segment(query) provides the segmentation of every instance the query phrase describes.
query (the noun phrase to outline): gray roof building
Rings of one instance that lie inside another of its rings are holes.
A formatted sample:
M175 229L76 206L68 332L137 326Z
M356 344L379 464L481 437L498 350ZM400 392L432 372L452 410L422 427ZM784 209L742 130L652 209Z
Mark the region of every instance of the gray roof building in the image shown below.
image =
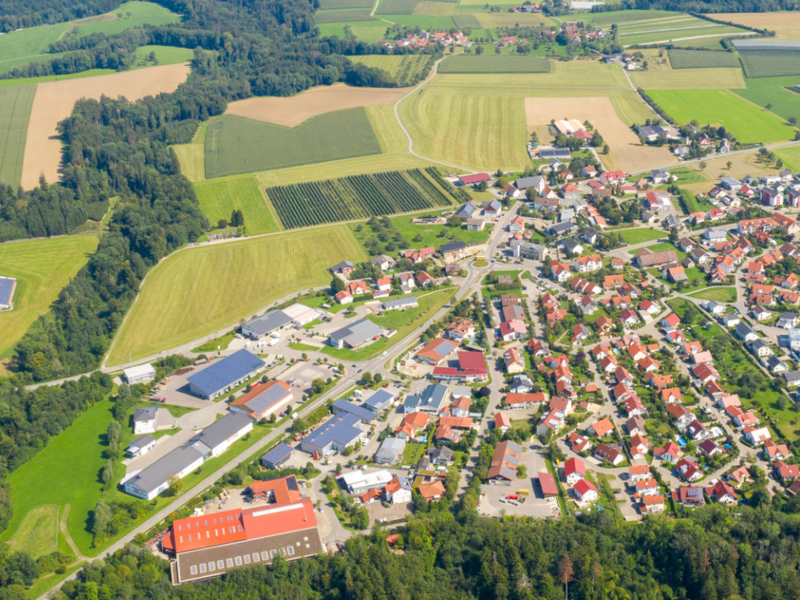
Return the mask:
M445 386L441 384L430 384L418 395L408 395L403 405L403 413L409 413L417 411L438 414L443 407L445 402L449 395L449 389Z
M259 339L283 328L292 322L292 318L281 310L276 310L270 312L247 323L242 328L242 333L247 336L255 339Z
M366 399L364 405L368 410L374 413L379 413L391 404L395 400L395 395L389 392L385 389L379 389Z
M252 418L243 413L231 412L204 429L190 439L189 443L195 447L205 455L209 454L218 455L231 444L233 440L238 439L246 430L251 429L254 422Z
M361 429L361 419L356 415L349 413L340 413L333 416L315 430L301 440L299 448L303 451L312 454L318 453L323 457L334 451L343 451L349 446L354 444L364 437L367 432Z
M134 423L141 422L146 422L153 421L157 420L158 412L158 407L155 405L135 409L134 413L133 418Z
M270 469L276 469L282 465L292 456L294 449L290 446L284 443L280 443L261 458L261 464Z
M330 334L329 340L332 346L339 348L347 347L354 349L359 347L380 337L383 333L383 329L371 321L366 319L361 319L342 328Z
M575 223L569 222L561 222L550 226L546 230L546 234L556 236L562 235L577 227Z
M526 177L517 179L513 182L515 187L519 190L524 192L529 188L537 188L543 183L547 184L543 176L533 176L531 177Z
M383 310L396 310L415 306L419 303L415 296L408 296L382 302Z
M213 363L201 371L187 378L192 393L206 399L213 399L223 393L235 387L265 366L265 362L246 349L241 349L235 353Z
M466 244L462 241L453 242L444 244L440 247L440 252L443 254L454 252L458 252L466 248Z
M394 465L399 463L402 458L406 443L403 439L390 437L384 440L374 456L374 460L377 464L386 465Z
M376 414L372 411L343 399L339 399L331 407L334 415L338 414L342 412L357 416L364 424L368 424L372 421L376 419Z
M204 459L203 453L193 446L181 446L170 452L145 469L134 474L130 477L122 480L123 489L129 494L149 500L166 490L169 484L169 479L174 476L181 477L195 468L201 465Z

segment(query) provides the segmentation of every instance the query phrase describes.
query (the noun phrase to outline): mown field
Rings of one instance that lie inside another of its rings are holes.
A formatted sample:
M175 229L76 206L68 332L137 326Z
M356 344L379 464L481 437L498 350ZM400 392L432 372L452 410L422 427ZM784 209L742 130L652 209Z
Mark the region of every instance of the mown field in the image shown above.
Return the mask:
M349 57L351 61L370 67L381 69L387 72L397 84L401 87L405 85L416 77L423 70L429 59L428 55L366 55Z
M775 151L776 155L783 160L785 166L793 171L800 171L800 146L794 146L789 148L782 148Z
M17 279L13 310L0 312L0 358L9 358L14 346L38 317L48 311L51 304L57 297L61 290L75 275L88 260L88 255L95 251L99 239L94 235L87 234L49 239L0 244L0 275Z
M383 153L387 154L403 152L407 153L408 149L408 139L399 124L394 114L394 106L373 106L365 108Z
M266 194L287 229L366 218L376 215L383 215L422 210L429 208L448 206L456 202L454 196L431 177L432 172L426 173L418 170L400 171L355 176L325 181L302 183L279 187L267 188Z
M472 29L474 30L482 28L482 24L476 15L470 14L462 14L460 15L453 15L452 18L455 26L460 29Z
M378 21L376 26L376 21L357 21L349 23L335 23L323 24L318 26L321 37L329 37L336 36L344 40L346 36L344 29L345 25L349 25L357 39L366 43L374 43L385 38L388 24Z
M196 182L205 180L205 149L203 144L191 143L172 146L180 163L181 171L190 181Z
M551 69L551 61L538 57L503 55L482 55L478 56L466 55L449 58L440 64L437 72L444 74L471 73L548 73Z
M673 69L717 68L739 68L740 64L735 53L727 52L698 51L675 49L670 49L668 52L670 62Z
M36 85L26 85L4 88L0 88L0 181L15 188L19 185L22 169L28 125L36 89Z
M209 125L206 136L205 149L205 175L210 178L309 164L381 153L381 148L364 108L354 108L320 115L292 128L229 115L225 115Z
M320 10L350 9L363 8L371 8L375 4L370 0L319 0L318 5Z
M430 0L420 0L417 4L414 10L414 15L441 16L453 16L458 5L454 2L438 1Z
M720 89L745 88L745 83L741 68L737 66L736 68L703 68L667 69L656 71L634 71L629 74L631 80L637 88L650 89Z
M726 90L653 90L647 92L667 113L681 125L695 120L704 124L720 125L733 132L739 140L745 143L770 142L792 139L795 131L774 114L763 111Z
M329 283L330 277L327 268L345 259L359 263L368 257L347 226L333 226L188 249L173 254L151 271L115 342L108 364L113 365L127 361L129 353L135 359L186 343L230 326L251 315L271 302L294 292Z
M771 105L770 111L785 119L794 116L800 118L800 94L790 90L798 83L798 77L779 77L777 78L767 78L745 79L747 88L732 90L738 95L764 108L769 104Z
M609 27L613 24L617 24L621 26L628 23L635 23L639 24L647 22L651 22L668 18L682 18L688 16L683 13L679 13L670 11L652 10L627 10L623 11L603 12L585 14L580 17L582 21L600 27Z
M718 13L714 15L714 18L760 29L767 29L775 32L775 39L796 41L800 40L800 13L796 12L773 12L751 13L740 12L738 13Z
M270 210L264 197L261 193L255 179L252 175L245 175L218 179L198 183L194 186L201 208L213 226L221 219L231 221L231 214L233 210L241 210L244 216L247 235L255 235L280 231L282 227Z

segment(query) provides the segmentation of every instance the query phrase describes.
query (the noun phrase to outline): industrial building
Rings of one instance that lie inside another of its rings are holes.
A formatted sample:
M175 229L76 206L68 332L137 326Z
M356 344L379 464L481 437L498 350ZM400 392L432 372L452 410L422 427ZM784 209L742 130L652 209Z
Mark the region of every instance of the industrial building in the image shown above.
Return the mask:
M265 362L247 350L241 349L235 353L213 363L201 371L188 377L187 379L192 393L204 399L212 400L220 395L229 391L253 377L265 367Z
M261 463L265 468L275 470L280 468L293 456L294 450L292 447L284 443L280 443L261 458Z
M439 384L430 384L418 395L411 395L407 396L403 404L401 412L408 414L416 412L420 412L438 415L444 407L446 402L450 395L450 391L446 386Z
M366 319L361 319L342 328L330 334L329 341L330 345L336 348L346 348L354 350L364 347L374 342L383 335L383 328L372 322Z
M335 451L343 452L348 447L354 445L365 438L369 432L361 428L362 421L360 417L348 412L340 412L332 417L308 435L302 439L299 445L300 450L313 455L315 454L321 457L326 456Z
M368 409L343 399L339 399L331 406L332 412L335 415L342 413L352 414L358 417L364 425L368 425L377 418L377 414Z
M258 385L249 392L232 402L229 407L231 411L248 414L252 419L259 420L280 412L293 398L293 393L291 387L283 381L275 380Z
M390 392L386 389L379 389L364 401L364 407L374 413L379 413L391 405L397 398L397 397L394 393Z
M374 460L376 464L385 465L394 465L399 464L402 459L406 444L406 440L399 438L391 437L384 440L374 456Z
M408 296L383 302L382 307L384 311L397 310L401 310L418 306L418 299L414 296Z
M132 385L140 383L145 383L154 380L156 375L156 371L150 363L123 369L123 375L128 384Z
M13 308L13 297L16 285L16 278L0 277L0 310L9 310Z
M382 470L368 473L358 470L340 475L338 479L346 490L351 494L358 496L362 495L370 490L382 488L388 484L394 476L386 470Z
M253 430L254 420L247 415L242 413L234 412L226 415L213 423L191 438L188 442L200 451L207 458L215 457L221 455L237 440Z
M284 329L292 324L292 317L279 309L268 313L249 322L242 326L242 335L254 340L258 340Z

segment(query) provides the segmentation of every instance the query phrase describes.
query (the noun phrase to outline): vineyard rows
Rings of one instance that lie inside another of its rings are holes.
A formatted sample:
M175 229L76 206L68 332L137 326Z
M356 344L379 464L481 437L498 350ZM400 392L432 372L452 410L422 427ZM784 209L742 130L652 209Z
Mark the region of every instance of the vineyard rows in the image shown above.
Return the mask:
M398 171L352 176L324 181L303 183L267 188L266 192L286 230L327 223L364 219L376 215L396 214L450 205L456 201L442 191L440 178L435 178L439 186L419 169L405 171Z

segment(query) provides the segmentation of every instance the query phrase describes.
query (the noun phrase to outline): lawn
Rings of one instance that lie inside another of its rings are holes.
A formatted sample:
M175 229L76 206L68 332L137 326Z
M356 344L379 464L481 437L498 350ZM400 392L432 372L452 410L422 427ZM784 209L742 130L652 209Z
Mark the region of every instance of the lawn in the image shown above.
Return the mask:
M747 88L733 90L736 94L763 108L771 104L770 111L785 119L794 116L800 118L800 94L789 90L797 84L797 77L767 77L769 78L745 79Z
M194 185L201 209L214 227L220 219L231 221L231 215L234 210L242 210L247 234L252 235L275 232L282 229L276 215L257 185L255 178L251 175L245 175L213 180L198 183Z
M0 358L10 357L14 346L38 317L48 311L50 306L64 287L88 260L88 255L94 252L98 243L97 236L88 234L48 239L26 241L0 245L0 275L18 279L13 301L15 309L0 312Z
M639 244L645 242L659 239L667 235L662 231L646 228L638 228L636 229L629 229L616 231L625 241L629 245Z
M403 457L402 464L410 466L417 464L419 460L423 457L426 451L427 447L425 444L419 443L406 443L403 453Z
M205 173L208 178L309 164L381 153L381 147L364 108L360 107L327 113L312 118L293 128L231 115L225 115L209 125L206 136L205 149Z
M304 352L316 352L321 351L319 347L301 343L293 342L289 343L289 347L294 350Z
M330 276L326 269L342 260L361 262L368 258L348 227L338 226L249 239L179 251L160 263L150 274L116 339L108 364L118 364L126 360L130 352L135 359L183 344L231 326L287 294L330 283Z
M735 302L737 298L736 287L713 287L693 294L692 297L708 300L713 300L730 303Z
M447 288L429 293L424 291L414 295L418 298L418 307L400 311L391 311L380 317L373 315L365 317L382 327L398 330L396 334L389 338L382 338L369 346L356 351L325 346L322 352L339 360L364 360L371 359L403 339L432 316L445 304L452 299L455 293L455 288Z
M459 73L548 73L551 69L551 61L538 57L506 55L484 55L462 55L445 60L438 68L438 73L446 74Z
M678 260L683 260L687 254L669 242L661 242L651 245L647 246L647 249L653 252L660 252L670 250L675 250L678 256ZM633 255L641 251L641 249L633 249L628 251L629 254Z
M735 134L738 140L745 143L772 142L792 139L795 131L775 115L763 111L727 90L653 90L647 92L667 113L680 124L685 124L695 120L702 124L721 125Z
M4 88L0 88L0 180L14 188L18 187L22 171L23 159L29 120L36 89L36 85L26 85Z

